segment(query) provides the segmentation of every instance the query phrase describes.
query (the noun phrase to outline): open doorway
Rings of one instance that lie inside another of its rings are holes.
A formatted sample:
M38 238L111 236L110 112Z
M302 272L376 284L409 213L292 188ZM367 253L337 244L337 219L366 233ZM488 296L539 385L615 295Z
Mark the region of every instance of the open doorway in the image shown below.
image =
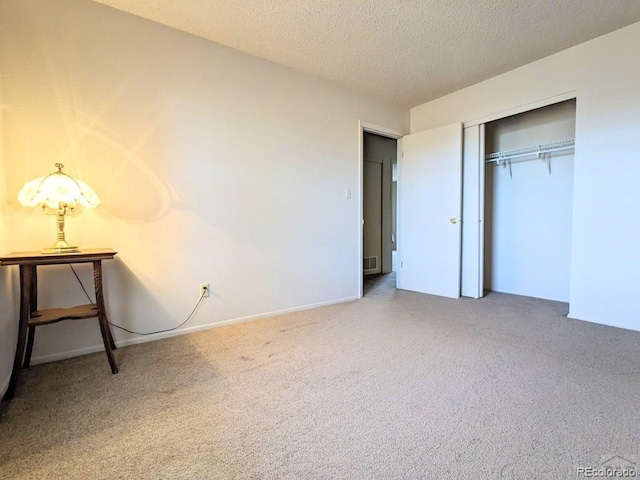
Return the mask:
M363 286L363 296L375 290L396 288L395 263L397 241L396 220L397 176L397 139L364 130L362 135L363 187L362 264Z

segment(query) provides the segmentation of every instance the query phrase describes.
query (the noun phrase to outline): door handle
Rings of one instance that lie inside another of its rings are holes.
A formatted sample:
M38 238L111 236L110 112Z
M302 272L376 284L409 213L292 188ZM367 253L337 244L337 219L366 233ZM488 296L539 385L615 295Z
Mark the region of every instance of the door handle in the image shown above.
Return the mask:
M452 224L456 224L458 222L457 218L453 217L455 218L450 218L450 223Z

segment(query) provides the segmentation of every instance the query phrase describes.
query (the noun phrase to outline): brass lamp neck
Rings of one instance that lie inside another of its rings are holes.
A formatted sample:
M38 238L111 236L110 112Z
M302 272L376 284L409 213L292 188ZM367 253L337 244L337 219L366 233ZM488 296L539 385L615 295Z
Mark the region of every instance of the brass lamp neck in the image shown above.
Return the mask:
M71 246L66 242L64 229L65 223L65 217L68 208L72 208L66 203L61 202L57 211L56 219L57 227L57 240L53 246L44 249L43 253L53 254L58 253L72 253L80 251L76 246Z

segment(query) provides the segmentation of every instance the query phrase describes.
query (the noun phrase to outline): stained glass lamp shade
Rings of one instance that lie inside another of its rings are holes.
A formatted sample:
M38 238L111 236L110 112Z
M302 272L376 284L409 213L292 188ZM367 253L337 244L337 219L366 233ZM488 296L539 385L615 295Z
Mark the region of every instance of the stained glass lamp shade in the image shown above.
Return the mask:
M57 241L51 246L44 249L42 253L53 254L80 252L78 248L70 245L66 242L64 230L65 216L71 214L78 205L89 208L95 208L99 203L99 197L87 184L80 180L74 178L62 171L65 166L57 162L55 165L58 170L44 177L39 177L28 182L21 190L18 195L18 200L21 205L31 207L41 206L44 213L57 215Z

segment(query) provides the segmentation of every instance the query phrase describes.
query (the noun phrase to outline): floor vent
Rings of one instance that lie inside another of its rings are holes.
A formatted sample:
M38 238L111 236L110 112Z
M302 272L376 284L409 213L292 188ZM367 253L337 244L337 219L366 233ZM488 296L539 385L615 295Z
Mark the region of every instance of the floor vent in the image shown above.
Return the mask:
M365 274L369 271L377 270L378 268L378 256L372 256L370 257L363 257L363 270Z

